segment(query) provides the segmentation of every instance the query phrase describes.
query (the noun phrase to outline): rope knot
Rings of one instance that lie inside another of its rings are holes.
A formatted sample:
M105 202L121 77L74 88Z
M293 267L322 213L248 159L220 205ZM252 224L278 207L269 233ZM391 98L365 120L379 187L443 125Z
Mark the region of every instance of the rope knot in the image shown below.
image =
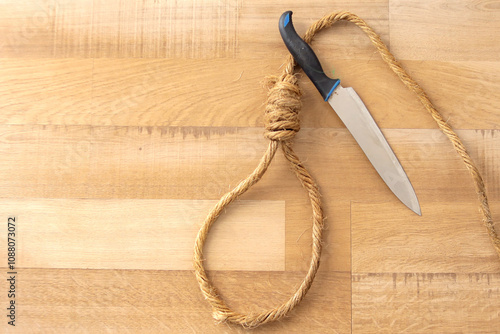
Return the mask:
M265 109L265 132L264 136L269 139L275 141L289 141L293 139L296 133L300 130L299 113L301 106L301 91L298 85L296 76L292 74L285 74L278 78L274 76L267 78L269 89Z

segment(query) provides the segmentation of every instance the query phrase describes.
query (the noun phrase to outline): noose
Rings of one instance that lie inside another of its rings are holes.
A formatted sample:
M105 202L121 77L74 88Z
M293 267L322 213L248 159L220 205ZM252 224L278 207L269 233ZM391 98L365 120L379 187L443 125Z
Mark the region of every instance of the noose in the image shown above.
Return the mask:
M300 130L299 113L301 106L301 92L294 69L296 64L292 56L288 56L285 62L282 74L278 77L273 76L268 78L269 88L265 109L265 137L270 140L268 147L255 170L232 190L224 195L210 212L199 230L194 246L194 266L196 277L203 295L212 307L213 317L220 322L228 322L240 325L246 328L254 328L263 324L281 319L300 303L311 286L320 264L322 234L324 222L319 189L312 177L293 150L292 143L295 134ZM308 194L313 211L312 244L312 255L309 268L301 284L292 296L282 304L272 309L256 313L246 314L237 312L228 307L207 275L203 263L204 259L203 250L210 229L222 212L227 206L261 179L277 151L279 146L295 174ZM325 16L310 27L303 39L310 44L315 34L341 20L352 22L362 29L377 49L383 59L409 90L415 93L420 101L436 122L441 131L449 138L457 152L462 158L473 179L480 204L480 209L483 215L483 222L500 258L500 240L491 216L484 183L478 169L473 162L465 147L455 132L433 105L423 90L401 66L378 35L358 16L349 12L338 12Z

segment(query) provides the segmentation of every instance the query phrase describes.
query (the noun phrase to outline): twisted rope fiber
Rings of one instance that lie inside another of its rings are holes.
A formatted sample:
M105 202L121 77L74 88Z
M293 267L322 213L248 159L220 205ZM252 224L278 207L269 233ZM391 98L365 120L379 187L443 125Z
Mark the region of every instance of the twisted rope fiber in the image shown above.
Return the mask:
M253 328L283 318L302 300L311 286L319 266L322 245L323 217L319 190L317 185L292 148L292 140L300 128L298 115L301 107L301 94L294 71L295 63L292 57L288 55L281 76L268 78L269 88L265 111L266 131L264 136L270 140L269 145L255 170L232 190L223 196L208 215L197 236L194 251L194 267L197 280L204 296L212 306L213 316L218 322L228 322L240 325L246 328ZM210 229L224 209L228 205L259 181L269 166L277 150L280 145L285 157L310 198L313 213L312 244L312 255L308 272L297 290L286 302L272 309L258 313L246 314L235 312L227 306L208 277L203 265L203 248ZM366 33L384 60L409 90L415 93L442 131L451 141L455 149L462 158L473 179L480 204L483 220L495 248L500 258L500 239L493 223L482 177L459 138L435 108L423 90L401 66L376 33L358 16L349 12L338 12L326 16L314 23L305 34L304 40L310 44L315 34L339 21L345 20L354 23Z

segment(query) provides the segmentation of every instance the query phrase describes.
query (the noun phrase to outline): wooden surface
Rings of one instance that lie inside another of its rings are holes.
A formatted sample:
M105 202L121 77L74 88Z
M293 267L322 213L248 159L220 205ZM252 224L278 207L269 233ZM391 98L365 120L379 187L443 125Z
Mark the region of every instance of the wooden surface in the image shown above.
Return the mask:
M196 1L7 0L0 3L0 177L2 231L0 235L2 331L9 333L99 333L103 332L244 333L240 328L215 324L191 271L192 245L200 223L218 198L245 177L256 165L267 144L263 135L264 76L277 73L287 52L276 28L281 12L293 9L295 25L300 34L319 17L336 10L348 9L366 20L419 82L463 140L484 177L495 222L500 220L500 11L499 1L300 1L276 4L270 1ZM258 333L431 333L492 333L500 331L500 263L481 223L472 182L457 154L418 102L386 67L367 39L355 26L342 23L316 37L314 46L326 70L356 89L384 132L414 185L423 210L420 218L404 207L384 184L343 125L305 77L300 81L304 90L302 127L294 145L321 188L327 220L322 266L306 299L286 320L254 330ZM309 262L311 213L306 194L292 176L282 156L278 155L263 180L222 215L206 247L211 276L231 306L243 312L272 307L284 301L300 283ZM17 222L16 328L7 325L7 219L13 215Z

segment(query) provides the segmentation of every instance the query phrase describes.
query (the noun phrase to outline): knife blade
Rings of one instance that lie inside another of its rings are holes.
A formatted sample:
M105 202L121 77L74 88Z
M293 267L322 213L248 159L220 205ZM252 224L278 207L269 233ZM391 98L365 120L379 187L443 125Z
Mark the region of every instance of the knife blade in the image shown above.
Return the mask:
M280 34L286 46L294 58L314 84L326 102L328 102L350 132L385 183L401 202L417 214L422 215L417 196L407 175L383 134L368 110L354 89L350 87L341 87L339 79L332 79L325 74L319 61L311 47L296 33L292 21L292 11L287 11L280 16L279 25Z

